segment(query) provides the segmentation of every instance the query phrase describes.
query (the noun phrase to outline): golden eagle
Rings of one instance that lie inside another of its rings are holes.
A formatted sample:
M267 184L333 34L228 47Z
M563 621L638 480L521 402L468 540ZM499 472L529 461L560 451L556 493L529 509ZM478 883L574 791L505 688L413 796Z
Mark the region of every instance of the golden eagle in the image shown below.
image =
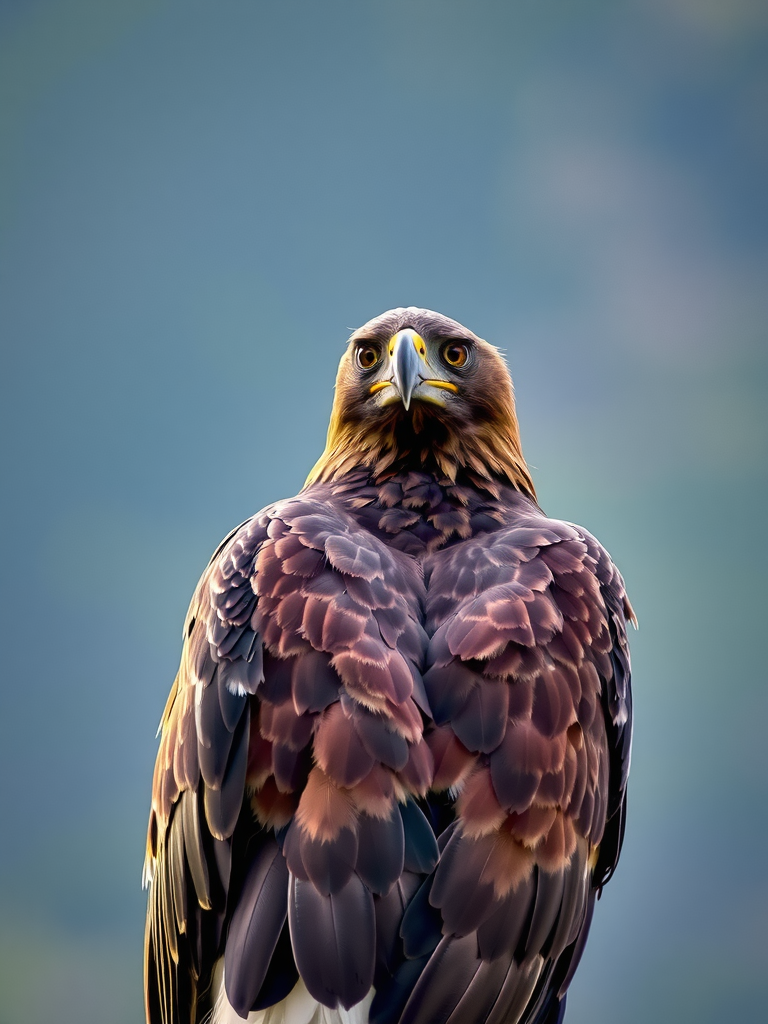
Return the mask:
M299 495L267 507L233 531L216 550L198 585L186 619L180 668L164 712L154 780L145 873L149 891L145 952L146 1011L150 1023L310 1024L555 1024L563 1019L565 994L586 942L596 895L613 873L623 841L632 716L626 622L634 619L621 576L600 544L583 528L544 516L523 457L509 371L495 348L452 319L425 309L399 307L373 319L353 334L341 361L326 448Z

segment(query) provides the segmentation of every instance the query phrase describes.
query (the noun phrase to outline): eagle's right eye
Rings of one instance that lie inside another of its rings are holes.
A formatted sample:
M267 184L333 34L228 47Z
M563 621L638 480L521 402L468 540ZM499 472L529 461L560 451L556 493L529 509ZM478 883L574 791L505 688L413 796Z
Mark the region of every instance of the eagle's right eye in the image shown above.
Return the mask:
M372 369L378 362L380 357L379 352L374 346L368 345L357 346L355 355L357 364L361 369L366 370Z

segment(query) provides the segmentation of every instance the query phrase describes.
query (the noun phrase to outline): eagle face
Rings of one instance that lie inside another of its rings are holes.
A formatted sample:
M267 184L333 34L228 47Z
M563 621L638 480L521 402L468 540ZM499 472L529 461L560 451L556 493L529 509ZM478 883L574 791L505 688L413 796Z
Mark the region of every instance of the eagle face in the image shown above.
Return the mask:
M426 419L429 406L437 418L460 429L461 424L477 417L490 419L507 409L511 399L511 381L505 364L495 349L459 323L432 311L411 308L390 311L372 320L353 333L341 362L337 384L341 400L339 412L347 418L360 417L371 421L391 419L416 421L417 428Z
M407 328L398 332L384 345L372 339L360 339L355 343L353 355L355 366L361 371L363 388L367 387L369 396L377 396L378 407L383 408L402 403L405 411L409 410L412 398L445 408L447 403L444 394L459 394L462 375L460 371L471 366L471 342L457 339L427 341L412 329Z
M150 890L145 947L145 992L148 1024L318 1024L562 1024L566 992L586 942L595 900L617 864L623 839L632 714L626 622L634 620L621 577L608 554L586 530L543 514L522 454L510 375L496 349L453 319L411 306L390 310L354 331L341 362L326 448L301 492L258 512L223 540L200 579L186 619L180 668L166 706L154 779L145 871Z

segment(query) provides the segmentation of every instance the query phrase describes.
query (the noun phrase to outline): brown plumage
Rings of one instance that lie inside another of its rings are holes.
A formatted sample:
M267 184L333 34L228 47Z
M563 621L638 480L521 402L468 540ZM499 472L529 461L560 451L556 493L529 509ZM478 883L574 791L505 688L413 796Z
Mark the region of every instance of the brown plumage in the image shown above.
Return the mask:
M585 530L543 515L522 452L509 372L496 350L454 321L429 310L390 310L354 333L341 363L326 448L299 496L270 506L236 529L216 551L197 588L185 624L181 666L166 707L155 773L146 867L150 890L146 942L146 1002L150 1024L245 1019L268 1023L340 1019L312 1007L357 1007L350 1020L383 1024L557 1023L588 932L595 896L613 872L622 844L631 734L631 699L625 625L633 617L621 578L606 552Z

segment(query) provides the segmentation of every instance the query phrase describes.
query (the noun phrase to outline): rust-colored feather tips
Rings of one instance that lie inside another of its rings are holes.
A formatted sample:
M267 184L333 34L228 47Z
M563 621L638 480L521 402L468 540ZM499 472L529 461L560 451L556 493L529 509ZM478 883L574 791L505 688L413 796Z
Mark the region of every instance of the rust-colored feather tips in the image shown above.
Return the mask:
M180 668L166 705L154 778L145 875L150 890L145 947L145 987L148 1024L299 1024L561 1024L568 987L586 942L596 897L616 868L623 839L632 714L626 623L634 618L621 577L603 547L585 530L543 515L522 455L509 374L496 350L456 322L428 310L397 309L371 321L353 335L340 367L328 445L301 494L264 509L234 531L215 552L196 589L186 622Z

